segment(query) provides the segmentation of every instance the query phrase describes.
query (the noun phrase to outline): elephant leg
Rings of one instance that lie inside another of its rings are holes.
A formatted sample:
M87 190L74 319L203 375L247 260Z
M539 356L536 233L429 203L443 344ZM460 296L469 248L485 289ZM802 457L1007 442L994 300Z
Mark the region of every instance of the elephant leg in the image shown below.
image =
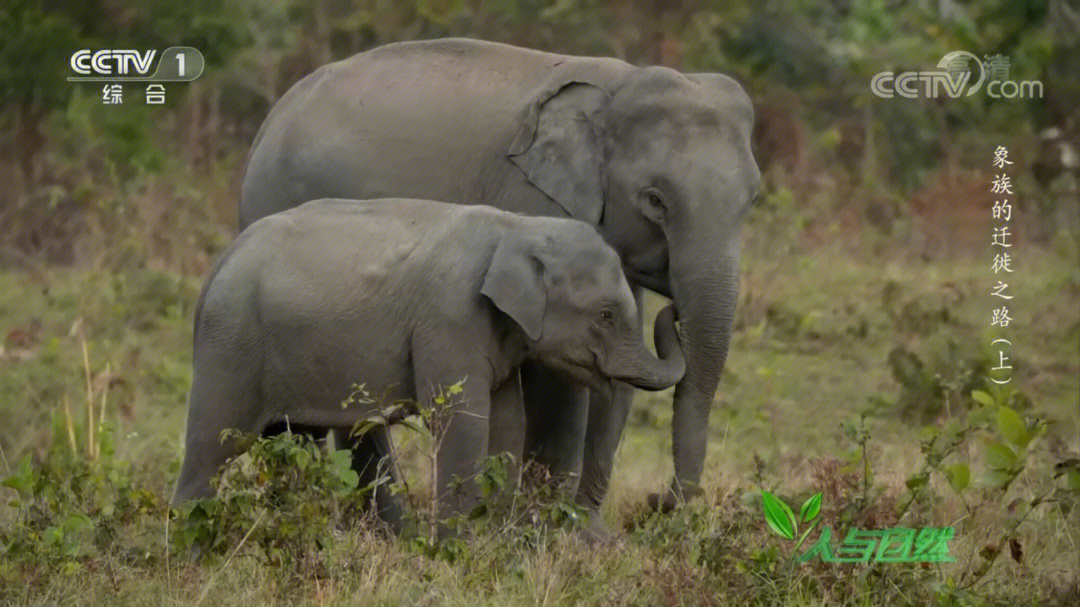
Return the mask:
M590 390L588 413L588 423L584 443L582 475L578 488L576 502L592 511L599 511L607 492L613 468L614 459L634 395L634 388L622 382L617 382L613 386L610 396Z
M584 450L582 476L578 489L576 501L590 510L599 511L609 486L615 456L634 396L635 388L623 382L614 382L610 396L590 390L587 428L584 440ZM645 316L643 290L639 287L633 287L639 317L643 325ZM599 516L594 516L595 521L599 524Z
M260 431L256 405L251 387L255 378L238 376L229 370L243 367L226 355L211 353L196 366L192 384L185 442L185 455L172 501L174 505L190 499L211 497L216 493L211 482L223 465L240 451L235 440L222 440L221 433L228 429L251 433Z
M478 351L475 356L462 356L460 346L462 334L439 332L428 334L419 332L412 335L411 350L415 396L419 407L431 410L430 429L435 443L433 491L441 518L468 512L478 501L480 494L474 481L479 465L488 452L489 426L493 387L489 374L491 363ZM443 390L455 380L459 389L449 394Z
M526 420L519 375L516 371L493 392L490 412L488 450L488 455L493 456L504 452L512 454L514 460L509 475L511 487L516 486L520 472L520 466L525 436L525 428Z
M384 425L370 429L362 435L349 439L352 456L352 467L359 477L359 487L365 487L377 482L372 499L376 514L389 526L394 533L400 533L402 526L402 508L399 500L393 495L391 488L398 481L390 441L389 430ZM338 436L347 436L348 429L338 431Z
M187 440L185 455L176 487L171 501L174 506L188 500L214 497L215 491L211 482L219 470L236 452L232 445L223 444L215 437L201 437Z
M576 384L553 371L533 362L526 362L520 370L526 422L524 458L526 467L537 464L547 469L555 480L564 486L570 496L575 493L582 468L583 445L588 419L588 389Z
M467 383L463 393L453 400L454 407L439 414L441 431L435 456L435 493L438 499L440 516L444 517L466 513L477 503L479 496L474 480L479 465L488 451L487 442L489 434L488 424L491 400L490 386L475 385L470 388Z

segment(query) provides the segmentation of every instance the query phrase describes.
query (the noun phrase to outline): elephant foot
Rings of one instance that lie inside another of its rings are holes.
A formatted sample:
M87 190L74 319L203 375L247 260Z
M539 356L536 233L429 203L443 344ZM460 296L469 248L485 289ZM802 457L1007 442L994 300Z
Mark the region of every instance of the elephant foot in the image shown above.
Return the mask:
M704 493L702 489L695 485L689 485L680 487L674 482L666 491L650 493L647 498L648 507L652 510L663 514L667 514L673 511L681 502L687 501Z
M647 498L648 507L652 510L660 513L667 514L674 510L680 501L673 491L669 490L662 492L654 492L649 494Z
M578 537L590 545L610 545L616 542L620 537L607 526L599 512L594 511L589 513L588 522L579 528L577 532Z

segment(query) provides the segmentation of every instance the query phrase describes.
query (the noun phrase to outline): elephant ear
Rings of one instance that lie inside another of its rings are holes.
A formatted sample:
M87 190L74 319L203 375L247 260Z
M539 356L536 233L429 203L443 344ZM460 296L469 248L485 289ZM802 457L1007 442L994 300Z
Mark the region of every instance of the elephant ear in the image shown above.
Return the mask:
M545 279L545 264L540 245L514 234L509 234L502 237L496 247L481 287L481 294L489 299L496 307L515 321L525 332L531 340L537 340L542 336L543 323L547 302L547 283Z
M526 174L528 180L561 206L572 217L597 226L603 212L602 161L603 157L600 113L610 97L602 88L585 82L572 81L545 88L531 102L526 110L519 130L508 151L509 158Z

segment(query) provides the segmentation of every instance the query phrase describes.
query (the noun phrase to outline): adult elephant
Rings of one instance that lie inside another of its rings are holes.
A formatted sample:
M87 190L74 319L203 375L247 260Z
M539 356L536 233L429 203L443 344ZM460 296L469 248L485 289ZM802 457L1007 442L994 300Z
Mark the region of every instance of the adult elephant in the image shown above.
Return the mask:
M317 198L410 197L489 206L533 215L568 216L593 224L619 254L640 302L641 286L674 300L679 314L687 371L675 389L673 420L674 481L661 500L668 506L699 484L704 461L710 409L728 351L737 296L741 223L758 189L760 174L751 152L752 105L736 81L719 74L685 74L663 67L639 68L616 59L564 56L464 38L391 44L322 67L293 86L274 107L255 140L243 186L239 217L242 228L259 218ZM524 418L492 420L492 448L521 452L558 473L579 473L577 501L597 509L606 493L613 460L633 393L624 383L610 395L592 393L540 367L523 367Z

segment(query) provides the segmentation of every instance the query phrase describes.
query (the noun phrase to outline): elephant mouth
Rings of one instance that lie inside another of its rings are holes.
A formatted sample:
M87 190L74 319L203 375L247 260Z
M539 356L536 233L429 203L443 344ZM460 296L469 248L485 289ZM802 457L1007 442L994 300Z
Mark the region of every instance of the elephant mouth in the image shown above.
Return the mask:
M566 376L573 381L598 391L604 391L608 389L608 381L604 379L600 370L598 358L593 353L592 360L588 362L579 360L575 360L569 357L552 357L540 360L544 365Z

